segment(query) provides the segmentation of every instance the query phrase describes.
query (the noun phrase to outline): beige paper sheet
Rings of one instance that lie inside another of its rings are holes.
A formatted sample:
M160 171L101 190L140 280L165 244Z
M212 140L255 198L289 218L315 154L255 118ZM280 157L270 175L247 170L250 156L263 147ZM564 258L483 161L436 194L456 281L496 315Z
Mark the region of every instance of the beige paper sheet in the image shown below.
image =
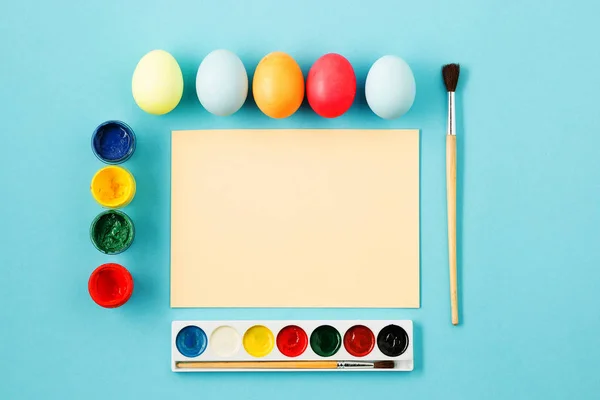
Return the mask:
M419 130L203 130L172 132L171 272L171 307L419 307Z

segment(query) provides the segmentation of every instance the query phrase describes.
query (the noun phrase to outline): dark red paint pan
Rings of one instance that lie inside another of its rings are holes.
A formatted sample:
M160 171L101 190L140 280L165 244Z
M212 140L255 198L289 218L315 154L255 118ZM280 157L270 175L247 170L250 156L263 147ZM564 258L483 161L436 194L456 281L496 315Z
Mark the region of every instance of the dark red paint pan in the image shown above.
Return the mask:
M96 268L92 273L88 282L88 290L93 301L99 305L106 308L113 308L120 307L128 301L132 294L134 285L132 276L128 270L120 264L112 263L107 263Z
M344 346L350 355L357 357L363 357L369 354L373 350L375 343L375 337L371 329L363 325L355 325L346 332L344 336Z

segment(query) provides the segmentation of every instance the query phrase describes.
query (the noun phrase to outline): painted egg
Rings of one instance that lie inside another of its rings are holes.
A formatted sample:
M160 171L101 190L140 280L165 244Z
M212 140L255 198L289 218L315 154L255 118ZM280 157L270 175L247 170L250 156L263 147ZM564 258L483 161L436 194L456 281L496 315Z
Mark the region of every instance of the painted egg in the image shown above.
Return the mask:
M306 91L307 99L312 109L320 116L328 118L335 118L345 113L351 106L355 97L356 91L356 77L352 66L348 60L339 54L331 53L319 58L313 65L309 71L306 84Z
M255 101L260 110L266 115L272 118L285 118L295 113L302 103L304 96L304 78L301 70L299 66L293 58L287 54L282 52L273 52L264 57L257 66L254 75L252 88Z
M220 116L228 116L238 111L242 106L247 98L248 88L248 78L246 70L242 62L238 56L231 51L220 49L209 53L203 60L198 69L196 79L196 90L199 101L206 110L213 114Z
M138 106L147 113L158 115L166 114L174 109L180 101L183 93L183 76L179 65L173 56L169 53L163 50L153 50L145 55L138 63L133 74L132 83L132 91L134 99Z
M410 109L414 102L416 91L416 85L413 73L409 65L402 59L396 56L390 55L386 55L377 60L371 67L366 78L365 89L366 101L373 112L380 117L386 119L392 119L400 117Z

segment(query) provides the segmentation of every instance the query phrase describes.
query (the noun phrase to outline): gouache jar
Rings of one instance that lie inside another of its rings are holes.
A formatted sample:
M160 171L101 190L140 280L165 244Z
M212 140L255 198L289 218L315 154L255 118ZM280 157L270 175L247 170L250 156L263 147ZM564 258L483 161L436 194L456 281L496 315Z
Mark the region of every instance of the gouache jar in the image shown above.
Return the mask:
M97 267L92 273L88 282L88 291L93 301L100 306L106 308L116 308L121 306L127 302L132 294L134 285L132 276L128 270L120 264L112 263L108 263Z
M132 174L125 168L118 166L108 166L99 170L94 176L91 182L91 191L94 198L100 205L106 208L119 208L124 207L132 201L135 195L136 189L136 183Z
M133 223L129 216L120 211L114 210L108 210L99 214L93 221L90 227L90 238L94 246L101 252L105 254L112 255L121 253L129 248L134 240L135 232Z
M126 161L132 156L135 151L136 145L136 139L134 131L126 123L119 121L111 120L101 124L93 131L91 144L93 152L99 160L107 164L119 164Z

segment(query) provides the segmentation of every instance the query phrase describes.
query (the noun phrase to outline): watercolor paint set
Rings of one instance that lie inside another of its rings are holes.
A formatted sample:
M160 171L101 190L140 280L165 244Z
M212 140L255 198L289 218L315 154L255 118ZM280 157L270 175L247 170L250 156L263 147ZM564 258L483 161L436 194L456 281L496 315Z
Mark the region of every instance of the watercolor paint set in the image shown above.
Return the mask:
M257 371L376 371L413 371L413 323L409 320L280 320L259 321L246 320L242 321L172 321L172 352L171 368L173 372Z

